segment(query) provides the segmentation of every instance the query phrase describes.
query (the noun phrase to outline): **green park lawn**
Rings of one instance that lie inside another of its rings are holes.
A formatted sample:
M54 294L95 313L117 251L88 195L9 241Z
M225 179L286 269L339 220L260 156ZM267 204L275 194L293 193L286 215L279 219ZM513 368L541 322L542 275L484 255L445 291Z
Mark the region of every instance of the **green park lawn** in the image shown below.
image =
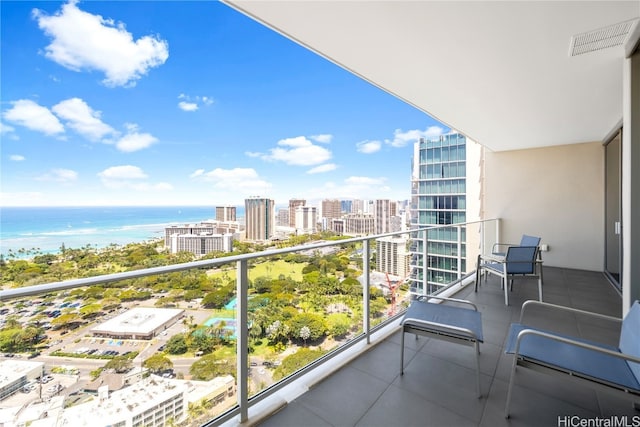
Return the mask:
M294 280L301 281L303 277L302 270L308 263L297 263L287 262L283 260L278 260L276 261L266 261L255 265L250 268L248 274L250 280L254 280L259 277L278 278L281 274L286 277L290 277ZM209 277L225 279L231 279L235 280L236 276L236 268L230 268L225 270L215 269L208 272Z

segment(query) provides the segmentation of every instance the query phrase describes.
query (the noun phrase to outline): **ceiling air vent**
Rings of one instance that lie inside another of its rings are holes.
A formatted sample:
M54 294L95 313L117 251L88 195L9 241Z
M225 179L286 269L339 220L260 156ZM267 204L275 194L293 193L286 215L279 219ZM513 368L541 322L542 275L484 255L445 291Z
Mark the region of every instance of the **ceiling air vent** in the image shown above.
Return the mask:
M575 35L571 38L569 56L575 56L617 46L622 46L638 21L639 20L630 20L596 30Z

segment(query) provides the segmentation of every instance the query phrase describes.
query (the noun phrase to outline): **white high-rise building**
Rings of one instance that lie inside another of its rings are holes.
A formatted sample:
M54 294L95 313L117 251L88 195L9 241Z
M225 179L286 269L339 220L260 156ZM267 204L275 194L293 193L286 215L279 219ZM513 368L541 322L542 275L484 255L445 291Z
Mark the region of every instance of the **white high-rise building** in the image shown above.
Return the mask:
M297 206L295 212L295 228L297 234L311 234L316 232L317 228L317 208L310 206Z
M410 261L411 255L408 249L408 239L403 236L389 236L376 239L376 270L398 276L403 278L408 276L410 271Z

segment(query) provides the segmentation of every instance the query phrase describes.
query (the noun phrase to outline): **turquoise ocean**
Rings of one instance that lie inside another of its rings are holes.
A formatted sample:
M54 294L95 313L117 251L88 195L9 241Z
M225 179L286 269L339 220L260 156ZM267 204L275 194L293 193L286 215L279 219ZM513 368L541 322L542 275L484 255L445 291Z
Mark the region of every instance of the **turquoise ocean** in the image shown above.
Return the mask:
M66 248L81 248L87 245L100 248L113 244L122 245L164 237L164 228L168 226L199 222L215 218L215 206L189 207L170 207L0 207L0 253L6 256L10 250L15 253L22 249L30 250L35 248L43 253L58 253L63 243ZM237 215L239 219L244 216L244 207L237 207Z

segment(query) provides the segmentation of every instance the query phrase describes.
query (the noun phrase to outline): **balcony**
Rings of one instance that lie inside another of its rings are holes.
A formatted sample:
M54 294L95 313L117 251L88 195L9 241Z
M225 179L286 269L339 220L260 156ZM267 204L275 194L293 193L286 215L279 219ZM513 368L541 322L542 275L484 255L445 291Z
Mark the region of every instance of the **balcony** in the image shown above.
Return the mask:
M519 370L516 379L509 420L504 419L504 408L512 360L512 356L504 354L504 344L509 324L519 319L521 305L525 300L538 298L534 280L516 280L510 306L505 306L498 279L490 277L477 294L470 285L454 295L475 302L482 313L485 338L480 354L482 398L477 398L475 387L475 358L471 349L447 342L421 337L416 341L407 334L405 356L405 375L399 376L400 333L396 331L364 353L260 423L262 427L277 426L459 426L526 426L559 425L559 417L602 418L627 415L629 420L640 415L629 403L566 382L560 378ZM544 301L619 317L621 310L621 297L600 272L548 267L544 271ZM604 326L568 318L546 318L532 313L531 323L545 327L560 328L563 332L615 344L618 332Z
M493 425L501 423L511 358L503 354L503 345L509 324L517 319L522 302L537 297L537 287L527 279L517 279L509 307L505 306L497 279L490 276L477 294L469 284L474 279L473 271L464 271L462 279L437 291L474 301L483 315L485 342L481 347L482 399L476 398L472 352L456 345L428 339L406 340L405 376L399 376L399 323L403 308L409 301L411 290L408 286L385 306L372 302L373 275L363 274L358 296L343 294L353 299L350 332L330 346L328 353L293 371L280 380L263 383L265 369L249 351L254 339L249 328L238 328L228 346L228 364L249 369L232 368L231 376L217 376L221 381L202 384L210 406L205 408L177 399L167 411L186 425L230 425L263 423L269 425ZM96 286L114 283L114 290L167 282L173 273L235 265L224 274L235 274L235 305L232 309L236 325L249 324L257 315L250 312L251 298L257 291L249 282L249 272L271 258L296 253L319 253L332 247L351 247L357 256L349 261L369 272L371 242L380 235L314 244L47 284L0 290L0 300L10 302L11 310L36 311L34 298L42 306L56 304L66 313L81 309L82 303L62 300L77 299L86 291L95 296ZM165 342L173 335L188 333L189 327L203 324L216 313L202 308L194 310L187 304L183 320L169 319L164 331L155 330L150 338L130 337L111 340L95 333L110 335L105 321L114 315L105 313L62 335L30 360L44 363L37 376L42 380L53 367L78 365L81 372L54 393L46 392L51 385L39 386L33 381L16 384L8 398L17 396L22 405L53 403L57 395L68 399L87 389L91 371L104 365L106 360L93 357L73 359L71 353L84 354L98 345L116 351L137 350L132 366L141 370L148 358L163 350ZM632 413L625 403L569 386L560 381L522 373L514 396L511 423L526 425L554 424L558 415L602 416ZM555 267L545 267L544 301L617 316L622 312L622 301L618 292L607 281L602 273ZM564 332L615 343L616 331L574 319L552 319L533 316L537 326L560 326ZM489 220L459 225L474 231L475 243L467 246L478 252L498 238L499 221ZM178 376L190 380L191 366L201 362L202 351L173 358ZM124 405L134 425L146 405L154 405L153 396L144 401ZM78 406L65 409L58 419L92 418ZM165 389L190 386L183 381L157 378L151 382ZM123 314L131 312L138 304L133 302L118 309ZM109 420L114 424L125 422L122 413ZM311 309L310 300L290 307ZM137 384L134 377L143 373L134 370L128 375L133 384ZM56 374L52 385L62 384L62 378ZM22 394L18 392L24 385L32 388Z

